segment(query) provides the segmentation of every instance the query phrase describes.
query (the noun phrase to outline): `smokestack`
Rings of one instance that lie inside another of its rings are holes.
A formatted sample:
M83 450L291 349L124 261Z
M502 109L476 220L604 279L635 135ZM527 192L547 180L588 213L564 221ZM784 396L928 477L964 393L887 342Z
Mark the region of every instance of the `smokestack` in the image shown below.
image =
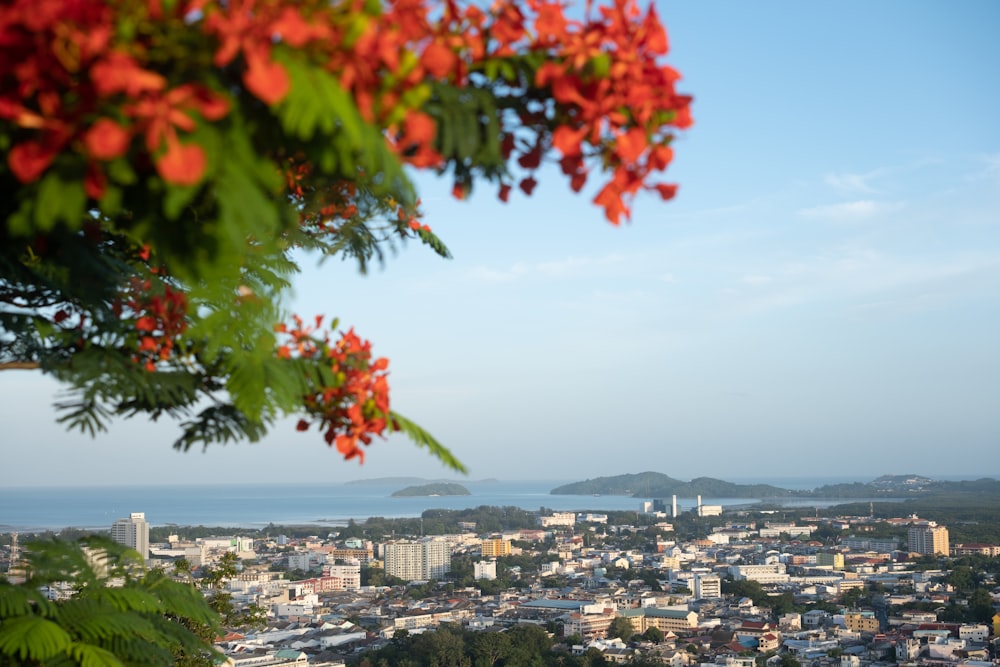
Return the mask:
M677 509L677 498L676 494L672 496L672 517L675 518L678 516Z

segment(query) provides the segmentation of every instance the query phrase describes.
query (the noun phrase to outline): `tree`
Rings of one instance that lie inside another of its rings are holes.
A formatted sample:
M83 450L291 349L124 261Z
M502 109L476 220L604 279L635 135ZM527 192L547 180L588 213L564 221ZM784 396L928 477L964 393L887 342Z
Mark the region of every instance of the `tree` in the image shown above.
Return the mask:
M492 667L507 656L510 650L510 640L508 634L501 632L476 632L472 640L471 652L476 667Z
M781 654L781 667L801 667L800 661L794 657L791 653L786 652Z
M608 627L607 634L608 638L618 638L627 641L636 633L632 624L627 617L620 616L616 616Z
M256 0L125 0L114 2L12 0L0 11L0 188L0 369L37 369L64 383L69 395L56 406L64 424L95 435L117 417L182 418L177 448L259 438L281 417L299 416L298 431L316 430L345 457L362 459L365 444L399 430L455 468L462 465L426 432L390 408L386 360L352 329L287 315L283 303L290 277L305 257L339 257L356 261L362 271L397 245L415 240L447 258L447 248L419 218L419 200L410 179L412 169L432 170L453 179L455 196L468 197L476 183L492 183L503 201L516 189L530 196L544 161L556 162L576 192L596 173L601 186L594 200L613 224L629 217L632 199L642 190L672 198L675 186L654 181L671 161L674 133L690 124L689 98L674 91L678 73L661 62L668 42L655 10L640 11L633 0L615 0L577 20L551 0L497 3L491 10L449 3Z
M238 574L236 554L226 551L215 565L203 568L201 577L198 581L211 608L218 614L223 627L242 630L260 628L266 623L266 610L255 604L250 605L244 609L236 609L232 601L232 595L224 590L224 585Z
M49 541L27 544L21 583L0 579L0 665L172 664L176 660L188 664L212 664L218 656L211 644L219 629L219 618L202 595L191 585L174 581L159 570L146 570L138 553L104 538L90 537L77 542Z
M663 641L664 637L664 633L658 627L650 626L642 635L643 639L655 643L659 643Z
M401 244L416 242L447 258L448 248L421 219L411 171L422 169L451 177L456 197L467 198L476 183L491 183L505 202L516 189L531 196L543 163L555 162L576 192L595 174L601 180L594 201L614 225L629 217L631 201L643 190L671 199L676 186L655 181L671 162L674 133L690 125L690 98L674 91L678 73L661 61L668 48L665 32L654 10L640 11L634 0L614 0L577 20L549 0L501 2L489 10L454 3L224 0L10 0L0 10L0 208L0 370L38 370L61 382L67 391L56 407L60 422L95 436L116 418L182 419L175 448L260 439L279 418L297 416L297 431L315 430L345 458L363 460L365 445L392 432L402 432L459 471L462 464L427 432L389 407L388 362L352 329L284 311L290 278L307 258L334 257L355 261L362 272ZM3 622L0 652L41 662L66 652L72 662L93 662L102 642L87 644L88 626L70 613L78 603L52 607L25 588L0 588ZM197 606L174 606L184 596L157 573L135 571L126 582L176 596L148 607L168 612L154 620L126 604L121 629L154 623L147 656L157 655L171 632L174 654L200 655L204 644L184 624L185 617L214 628L220 617ZM63 560L45 576L71 581L81 575L75 561ZM79 594L87 604L102 586L94 583ZM133 656L126 636L118 657ZM44 626L42 636L16 632Z

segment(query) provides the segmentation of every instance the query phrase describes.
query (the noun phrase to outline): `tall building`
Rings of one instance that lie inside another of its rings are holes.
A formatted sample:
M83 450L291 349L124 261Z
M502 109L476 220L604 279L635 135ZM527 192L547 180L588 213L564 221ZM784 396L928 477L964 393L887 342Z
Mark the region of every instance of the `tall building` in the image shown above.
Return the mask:
M509 556L511 553L511 544L509 540L497 539L483 539L481 546L481 556L488 558L494 558L502 556Z
M926 522L928 523L911 526L908 531L908 548L911 553L917 553L927 555L941 555L946 557L950 555L949 544L949 536L947 528L943 526L939 526L934 522Z
M719 598L723 597L721 590L721 577L714 575L699 575L694 576L694 592L695 599L702 599Z
M124 518L114 521L111 530L111 536L114 541L138 551L144 560L149 559L149 525L143 512L130 513L129 518Z
M427 538L416 542L410 541L396 541L383 544L384 571L388 574L408 581L438 579L451 571L451 550L447 542L441 539Z

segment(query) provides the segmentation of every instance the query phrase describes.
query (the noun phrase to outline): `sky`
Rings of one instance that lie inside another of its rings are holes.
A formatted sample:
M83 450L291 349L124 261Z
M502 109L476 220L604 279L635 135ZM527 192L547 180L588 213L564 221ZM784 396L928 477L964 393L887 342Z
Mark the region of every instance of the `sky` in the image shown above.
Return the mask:
M679 90L694 95L694 127L677 139L669 179L681 186L674 202L641 196L629 224L613 228L591 201L593 190L575 196L558 173L544 170L534 196L501 204L487 186L462 203L450 198L450 183L419 177L426 220L455 255L446 262L414 243L365 276L338 260L308 267L297 281L290 309L307 317L321 313L352 326L390 361L393 408L427 428L468 467L468 479L581 479L653 470L681 479L707 476L733 480L838 477L867 481L885 473L1000 478L1000 87L994 83L1000 58L1000 4L992 2L867 1L734 3L657 2L672 44L668 62L684 75ZM182 454L170 449L179 429L169 422L121 421L95 440L55 424L56 385L36 374L11 370L0 374L1 485L338 482L390 476L455 477L447 468L402 437L372 444L363 466L341 460L316 433L297 433L292 422L279 424L262 443L220 446Z

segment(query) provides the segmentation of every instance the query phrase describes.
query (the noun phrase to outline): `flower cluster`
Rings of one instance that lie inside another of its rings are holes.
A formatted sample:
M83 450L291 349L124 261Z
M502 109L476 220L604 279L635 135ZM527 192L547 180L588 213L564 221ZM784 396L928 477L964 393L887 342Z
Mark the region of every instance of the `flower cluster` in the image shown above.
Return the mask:
M317 316L313 324L307 325L296 315L293 326L281 325L275 328L281 338L278 353L281 358L317 360L323 365L322 380L316 379L303 401L304 409L314 420L300 419L296 430L307 431L315 421L329 446L334 446L346 459L357 458L363 462L364 452L360 445L371 444L373 436L384 437L387 429L393 430L389 409L388 360L384 358L372 358L370 343L357 336L352 329L341 333L338 339L332 341L328 331L321 331L322 317Z
M133 140L142 137L141 146L162 179L183 186L199 183L205 171L206 153L196 142L181 142L181 135L192 133L200 122L217 121L229 112L228 98L197 81L174 83L150 65L150 43L123 41L122 36L126 23L154 18L136 2L123 2L116 10L111 3L77 0L19 1L0 9L0 115L16 129L15 139L6 159L11 172L23 185L37 181L63 152L74 154L84 163L86 194L96 200L105 194L106 164L133 151Z
M667 36L653 8L641 13L633 0L618 0L582 21L567 19L563 4L553 1L497 2L491 10L418 0L391 0L385 3L268 0L184 1L15 0L0 9L0 117L17 129L6 162L20 183L36 182L63 152L75 154L85 163L87 194L97 200L104 194L107 163L127 155L133 163L150 162L164 181L183 186L199 185L206 175L208 157L195 132L200 124L225 120L240 94L232 84L241 83L245 92L270 107L283 102L293 86L287 60L293 57L333 74L351 96L363 119L381 129L401 160L420 168L441 168L445 158L436 150L437 122L421 109L433 81L460 87L471 85L473 75L492 75L527 103L516 113L503 116L498 139L504 143L504 157L529 172L517 185L531 195L543 156L553 147L561 153L559 163L575 191L583 188L592 164L611 175L594 200L615 224L629 214L628 201L643 188L671 198L675 187L650 181L670 163L672 130L690 126L689 97L675 93L676 71L658 61L667 51ZM517 62L508 75L496 74L498 62ZM512 184L504 178L500 186L501 199L508 198Z
M94 239L94 254L118 254L109 290L124 284L117 312L125 327L123 351L148 370L162 368L182 341L190 354L202 312L192 281L205 281L212 261L229 271L211 296L219 307L243 306L251 301L242 272L252 273L277 294L285 280L273 268L289 264L288 244L298 242L334 254L364 258L397 237L416 238L444 256L448 251L421 219L405 166L454 174L454 196L465 197L476 179L493 182L505 202L516 189L531 196L546 160L558 165L574 192L597 180L594 201L613 225L629 217L633 198L646 190L669 200L676 186L658 181L672 160L674 133L691 126L690 97L675 92L678 73L662 62L669 43L655 9L641 10L635 0L607 0L576 18L560 0L498 0L491 6L442 0L5 0L0 5L0 182L15 192L3 205L6 226L0 237L40 248L50 234L76 237L97 220L108 237ZM394 426L388 409L387 360L371 358L370 345L349 331L334 339L298 320L280 328L274 354L287 372L302 371L314 385L302 400L302 431L317 423L328 443L349 458L363 456L361 447ZM248 422L289 407L264 380L241 385L264 394L237 404L250 407ZM242 342L230 341L211 353L240 356ZM53 317L65 329L71 311L60 308ZM194 365L207 373L234 365ZM147 261L152 250L163 264L155 269ZM143 247L139 262L128 253ZM232 397L240 390L223 382Z
M173 353L179 336L187 329L187 298L185 293L168 284L156 283L149 279L134 278L115 306L117 311L127 316L137 334L133 360L150 372L155 371L159 362L168 360Z

